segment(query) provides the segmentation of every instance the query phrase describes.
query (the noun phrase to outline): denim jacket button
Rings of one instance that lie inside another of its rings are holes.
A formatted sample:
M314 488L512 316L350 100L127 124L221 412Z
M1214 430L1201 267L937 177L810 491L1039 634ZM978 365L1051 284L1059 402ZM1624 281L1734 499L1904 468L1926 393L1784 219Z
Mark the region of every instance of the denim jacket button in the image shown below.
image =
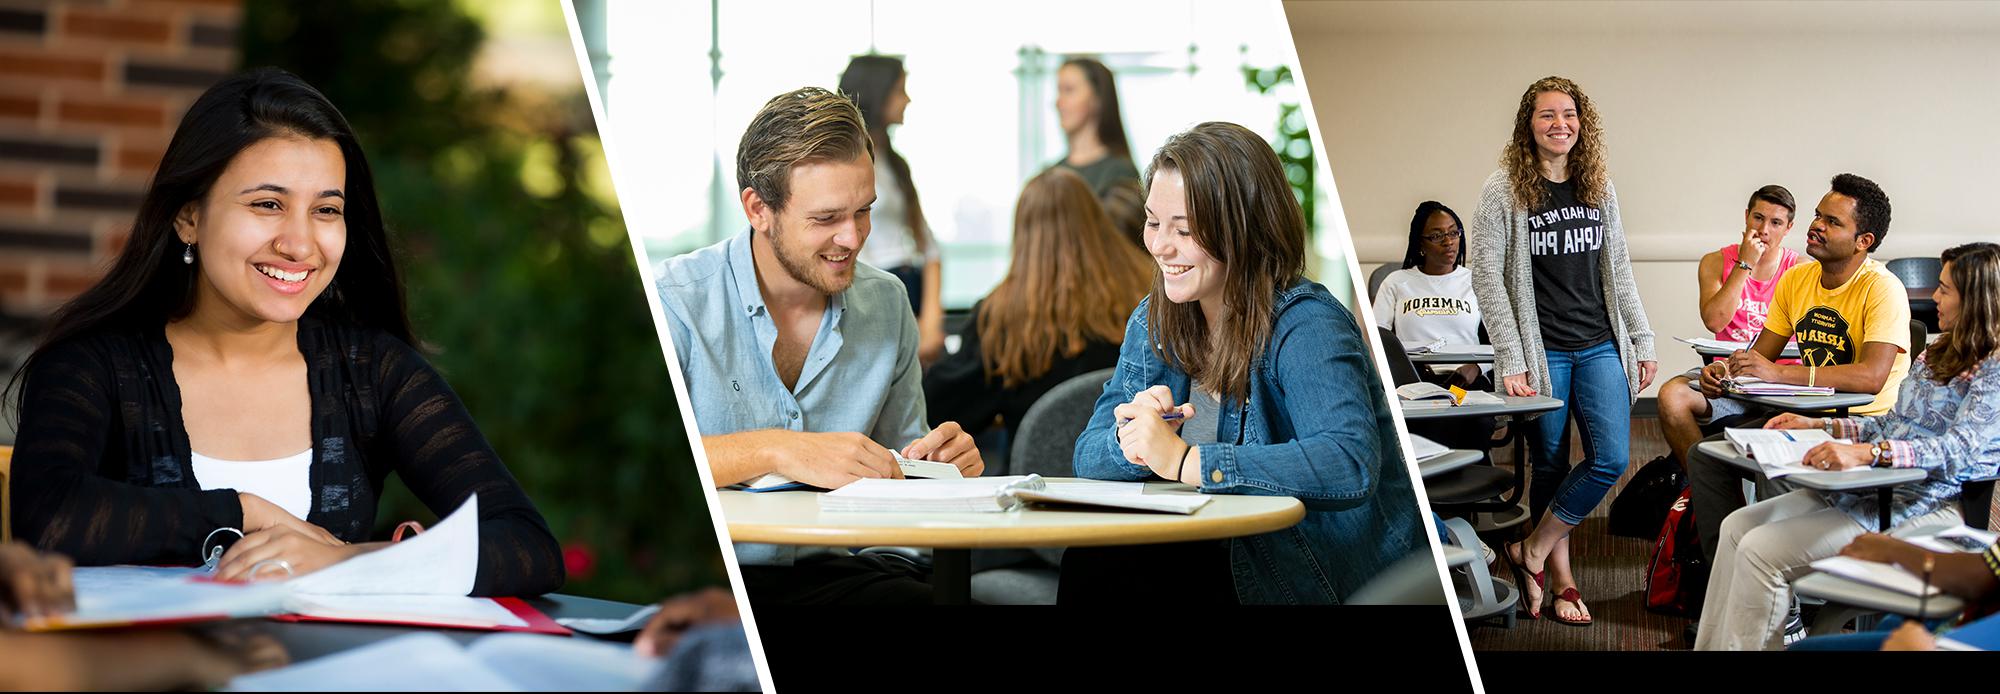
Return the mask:
M1212 482L1218 484L1222 483L1224 478L1223 472L1218 469L1217 470L1213 470L1210 477Z

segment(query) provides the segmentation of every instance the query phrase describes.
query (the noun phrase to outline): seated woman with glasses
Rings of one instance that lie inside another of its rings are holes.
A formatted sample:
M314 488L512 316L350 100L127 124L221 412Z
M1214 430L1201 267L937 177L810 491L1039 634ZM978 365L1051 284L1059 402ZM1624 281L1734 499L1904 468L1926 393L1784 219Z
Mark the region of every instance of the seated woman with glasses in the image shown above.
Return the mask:
M1441 342L1452 345L1482 345L1479 333L1481 318L1469 271L1465 266L1464 230L1456 213L1438 201L1421 202L1411 221L1409 239L1402 269L1388 275L1375 295L1374 312L1378 326L1392 330L1405 345L1413 347ZM1491 390L1486 372L1491 368L1475 364L1433 365L1432 370L1440 383L1470 389Z

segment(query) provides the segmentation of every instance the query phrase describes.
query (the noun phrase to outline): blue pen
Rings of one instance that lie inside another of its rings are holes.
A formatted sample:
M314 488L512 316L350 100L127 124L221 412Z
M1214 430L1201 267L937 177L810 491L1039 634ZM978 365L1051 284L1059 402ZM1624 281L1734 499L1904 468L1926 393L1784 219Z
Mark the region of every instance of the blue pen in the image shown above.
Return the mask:
M1174 421L1183 419L1185 415L1178 411L1167 413L1161 415L1162 421ZM1133 420L1127 419L1121 419L1118 424L1119 428Z

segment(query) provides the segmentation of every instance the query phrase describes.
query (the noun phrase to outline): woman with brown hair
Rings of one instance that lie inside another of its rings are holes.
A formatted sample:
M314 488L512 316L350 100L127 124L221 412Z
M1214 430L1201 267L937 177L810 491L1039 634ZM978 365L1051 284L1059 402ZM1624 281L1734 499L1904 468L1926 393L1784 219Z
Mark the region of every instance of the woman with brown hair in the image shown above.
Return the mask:
M1128 320L1117 371L1105 387L1073 456L1078 476L1111 480L1174 480L1213 494L1284 495L1302 500L1308 511L1298 526L1231 540L1131 547L1071 549L1065 556L1059 603L1158 594L1186 603L1340 603L1390 564L1423 545L1414 496L1370 351L1352 314L1321 285L1304 278L1305 220L1275 153L1261 137L1237 124L1209 122L1169 138L1149 166L1145 241L1157 265L1152 290Z
M1101 61L1081 56L1068 58L1058 69L1056 110L1067 141L1067 153L1053 168L1067 168L1080 175L1100 201L1109 198L1114 190L1121 187L1138 187L1140 174L1133 164L1112 73Z
M932 366L923 379L930 422L961 421L967 433L980 434L998 414L1011 439L1025 412L1045 392L1069 378L1116 364L1126 318L1146 293L1151 270L1144 254L1121 238L1083 180L1071 171L1053 168L1034 177L1026 184L1016 204L1011 264L1004 279L972 309L975 330L965 331L959 351Z
M852 58L840 81L839 91L849 96L860 110L871 141L877 184L877 198L871 213L873 229L860 251L860 261L886 271L903 281L918 320L920 361L927 365L943 355L944 308L941 302L941 257L922 210L908 162L892 147L888 127L902 124L910 99L906 90L907 74L900 58L878 55L863 55Z
M1549 572L1553 574L1557 622L1579 626L1591 623L1570 565L1568 535L1602 500L1628 464L1631 405L1653 379L1657 365L1652 334L1633 279L1616 195L1605 161L1602 125L1591 101L1571 80L1550 76L1533 83L1521 96L1511 140L1503 147L1499 169L1487 179L1469 229L1474 290L1495 354L1493 373L1504 396L1550 395L1566 404L1531 424L1530 528L1525 542L1507 546L1507 556L1523 586L1523 608L1531 619L1539 616ZM1573 471L1569 464L1566 423L1574 417L1588 459Z

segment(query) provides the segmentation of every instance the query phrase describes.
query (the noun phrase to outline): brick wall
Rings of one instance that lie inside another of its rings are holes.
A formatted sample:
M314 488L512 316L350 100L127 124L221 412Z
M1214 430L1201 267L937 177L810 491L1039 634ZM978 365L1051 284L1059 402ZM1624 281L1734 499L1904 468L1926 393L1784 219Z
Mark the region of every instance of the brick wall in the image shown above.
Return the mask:
M182 113L206 87L237 68L236 30L241 18L240 0L0 0L0 315L37 319L94 282L121 248L146 185Z

